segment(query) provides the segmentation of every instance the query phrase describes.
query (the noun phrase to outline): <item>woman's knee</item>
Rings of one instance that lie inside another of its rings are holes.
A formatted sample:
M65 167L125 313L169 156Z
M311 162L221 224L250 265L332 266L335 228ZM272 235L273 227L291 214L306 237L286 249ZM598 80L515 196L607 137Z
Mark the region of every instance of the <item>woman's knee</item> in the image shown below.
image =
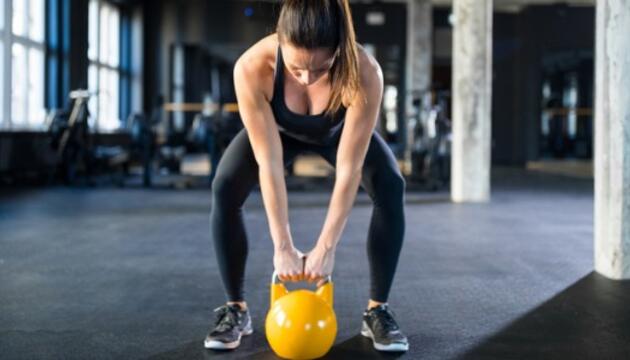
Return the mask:
M403 176L399 172L391 171L384 171L375 173L371 182L373 187L372 192L372 198L376 205L393 209L402 207L404 202L404 195L406 187L406 182Z
M211 185L212 203L213 206L217 206L222 208L235 207L240 207L237 197L238 189L238 181L228 176L225 176L221 174L217 174L214 178Z

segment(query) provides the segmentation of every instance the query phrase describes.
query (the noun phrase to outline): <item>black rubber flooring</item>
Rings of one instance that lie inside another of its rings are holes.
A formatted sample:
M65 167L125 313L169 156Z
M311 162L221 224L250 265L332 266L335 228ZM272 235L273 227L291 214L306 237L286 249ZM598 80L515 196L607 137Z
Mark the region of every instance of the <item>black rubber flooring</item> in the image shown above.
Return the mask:
M630 282L608 280L593 272L593 202L592 182L506 169L494 170L492 203L484 204L451 204L446 193L407 193L406 238L390 303L410 341L410 351L401 356L379 354L358 333L368 294L368 266L364 248L371 209L369 198L360 192L338 249L334 276L339 330L337 340L327 359L378 359L382 358L431 359L630 359ZM210 190L91 188L4 189L0 198L0 359L274 359L264 337L264 318L268 305L268 288L272 265L272 248L259 192L252 193L244 209L250 241L246 291L256 331L236 351L224 353L205 350L202 343L212 317L212 309L225 301L209 234ZM293 191L289 193L291 226L297 246L306 251L317 236L325 217L330 193L325 187L318 192Z

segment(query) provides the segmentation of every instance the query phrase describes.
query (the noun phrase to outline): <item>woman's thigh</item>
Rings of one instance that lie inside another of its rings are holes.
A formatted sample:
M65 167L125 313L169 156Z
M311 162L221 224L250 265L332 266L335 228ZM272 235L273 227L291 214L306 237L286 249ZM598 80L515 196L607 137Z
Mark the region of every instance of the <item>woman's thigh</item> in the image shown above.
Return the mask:
M223 153L218 163L215 176L212 182L212 190L214 198L224 203L228 201L233 202L235 206L240 207L245 200L247 196L258 180L258 166L245 129L242 129L230 142Z

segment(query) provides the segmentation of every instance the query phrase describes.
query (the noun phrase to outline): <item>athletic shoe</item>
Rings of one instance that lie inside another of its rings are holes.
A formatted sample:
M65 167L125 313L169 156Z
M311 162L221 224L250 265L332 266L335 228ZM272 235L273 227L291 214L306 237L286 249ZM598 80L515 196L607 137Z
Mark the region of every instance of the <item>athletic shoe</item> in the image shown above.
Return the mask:
M208 334L205 339L204 344L205 348L212 349L217 349L224 350L237 348L240 344L242 335L249 335L253 333L251 318L247 309L243 310L239 304L226 304L214 309L216 316L214 327Z
M406 337L400 330L394 318L394 314L387 304L381 304L369 310L365 310L363 314L363 320L361 334L366 337L372 339L374 348L380 351L407 351L409 347L408 341Z

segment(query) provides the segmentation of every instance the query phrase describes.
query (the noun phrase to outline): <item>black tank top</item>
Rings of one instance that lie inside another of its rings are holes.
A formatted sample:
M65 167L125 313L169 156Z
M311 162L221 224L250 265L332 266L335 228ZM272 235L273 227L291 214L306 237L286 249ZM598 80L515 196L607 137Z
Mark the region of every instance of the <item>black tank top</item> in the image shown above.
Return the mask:
M280 131L292 137L305 142L322 145L327 145L333 142L341 133L346 112L346 108L342 106L339 111L331 117L323 114L313 115L303 115L292 112L286 105L284 93L284 64L280 47L278 47L276 61L273 95L270 103L272 110Z

